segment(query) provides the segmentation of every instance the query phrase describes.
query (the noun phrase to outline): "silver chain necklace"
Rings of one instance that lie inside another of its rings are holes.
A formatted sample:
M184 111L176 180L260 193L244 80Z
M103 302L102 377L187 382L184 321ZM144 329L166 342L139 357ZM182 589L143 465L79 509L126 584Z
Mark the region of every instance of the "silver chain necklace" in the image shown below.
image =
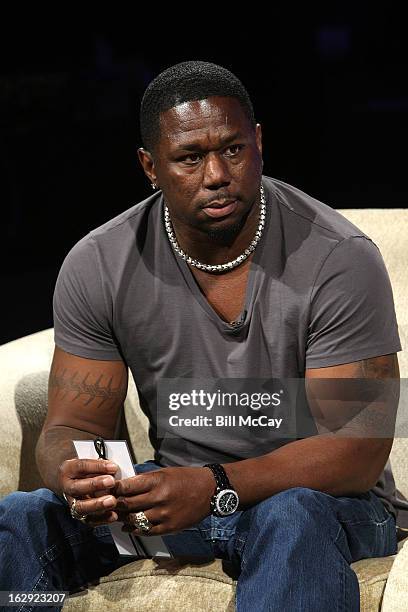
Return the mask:
M170 242L175 252L189 264L199 269L209 272L219 272L233 269L242 263L255 249L261 237L265 223L266 211L266 200L262 183L260 189L260 210L258 226L253 239L247 249L240 255L232 261L222 264L213 265L202 263L186 254L180 247L175 236L168 208L165 204L164 211L164 221L167 234Z

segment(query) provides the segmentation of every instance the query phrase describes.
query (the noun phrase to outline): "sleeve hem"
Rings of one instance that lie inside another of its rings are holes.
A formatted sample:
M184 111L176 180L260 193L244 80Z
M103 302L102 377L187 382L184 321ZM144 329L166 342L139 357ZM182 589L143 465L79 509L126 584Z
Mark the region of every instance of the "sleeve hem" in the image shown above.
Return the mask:
M402 350L401 344L398 341L395 345L386 344L376 345L357 352L341 353L336 353L335 355L329 356L306 357L306 369L311 368L319 368L345 364L361 360L398 352Z
M64 341L61 342L59 339L54 338L55 345L62 349L64 351L70 354L81 357L89 359L108 361L123 361L123 359L117 351L108 351L101 349L95 348L91 349L87 348Z

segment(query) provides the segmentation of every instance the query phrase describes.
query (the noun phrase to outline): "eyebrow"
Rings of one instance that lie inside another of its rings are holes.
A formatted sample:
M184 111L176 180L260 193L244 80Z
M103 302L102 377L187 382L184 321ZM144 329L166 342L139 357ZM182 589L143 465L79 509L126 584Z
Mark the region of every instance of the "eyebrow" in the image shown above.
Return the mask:
M200 143L196 141L196 142L193 141L185 144L181 144L176 147L175 152L186 151L192 151L203 150L203 149ZM242 133L238 131L224 138L221 138L220 143L220 148L224 147L234 140L238 138L242 138Z

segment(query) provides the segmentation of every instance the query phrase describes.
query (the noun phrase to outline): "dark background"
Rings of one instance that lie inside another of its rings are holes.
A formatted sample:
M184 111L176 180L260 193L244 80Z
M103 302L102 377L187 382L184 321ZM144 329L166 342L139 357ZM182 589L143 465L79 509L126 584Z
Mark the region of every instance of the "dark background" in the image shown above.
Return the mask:
M181 22L181 11L168 16L177 24L170 26L155 4L147 15L91 18L61 16L48 25L36 16L35 24L26 14L24 23L11 27L3 20L1 42L0 89L0 156L2 240L0 245L2 301L0 343L52 326L52 293L56 277L65 254L81 236L152 193L139 167L136 152L140 142L138 130L138 108L143 91L153 77L172 64L191 59L209 60L231 69L245 84L253 101L258 121L263 124L265 173L287 181L336 208L407 207L408 191L406 179L407 115L408 107L406 22L392 4L387 10L365 3L324 13L299 12L291 3L279 6L267 17L259 10L231 6L229 15L210 14L204 5L189 5L190 23Z

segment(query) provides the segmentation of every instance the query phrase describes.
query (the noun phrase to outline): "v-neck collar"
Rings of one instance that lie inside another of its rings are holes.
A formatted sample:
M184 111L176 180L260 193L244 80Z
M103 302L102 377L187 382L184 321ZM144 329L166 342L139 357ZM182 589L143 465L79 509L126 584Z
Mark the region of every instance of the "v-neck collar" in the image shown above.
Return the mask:
M205 313L217 326L221 332L235 335L241 332L247 325L251 318L251 313L253 306L253 298L255 279L260 267L260 263L269 226L270 220L270 213L271 199L265 185L264 186L266 201L266 213L265 224L261 238L253 254L252 260L250 262L246 285L244 302L242 311L233 324L225 322L211 305L201 290L191 270L186 261L175 253L168 239L164 226L164 221L162 226L166 242L191 292L192 296L200 305ZM161 218L163 221L164 215L164 197L161 198L160 209Z

